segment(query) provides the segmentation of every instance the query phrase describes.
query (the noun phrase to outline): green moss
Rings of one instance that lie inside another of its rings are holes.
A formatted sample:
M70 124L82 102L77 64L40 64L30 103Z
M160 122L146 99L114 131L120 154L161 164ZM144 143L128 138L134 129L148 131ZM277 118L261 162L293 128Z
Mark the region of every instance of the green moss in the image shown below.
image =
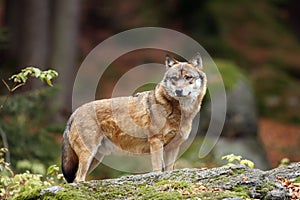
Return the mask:
M80 200L87 199L91 199L85 192L85 190L79 190L73 187L68 186L70 185L65 185L65 189L57 192L55 194L48 192L42 195L40 194L43 188L44 189L47 187L41 187L37 189L26 191L12 198L14 200L29 200L38 199L36 198L43 200L61 200L76 199Z
M215 188L207 188L203 185L199 183L194 183L183 181L161 180L151 185L147 185L127 183L122 183L117 187L111 187L109 182L78 183L76 187L68 184L61 185L64 189L57 192L55 194L47 193L40 195L40 191L45 188L41 188L27 192L26 191L13 199L19 200L24 199L29 200L38 198L42 200L55 199L59 200L72 199L125 199L129 197L133 199L192 199L196 198L207 199L220 199L234 197L250 198L249 197L242 187L240 190L237 186L234 191L223 190Z
M137 194L138 197L141 197L141 199L177 199L181 197L183 196L179 193L179 190L186 190L191 186L190 183L189 183L182 181L176 181L162 180L152 185L147 185L145 186L140 188Z
M299 176L292 182L296 183L300 183L300 176Z
M232 191L236 192L245 197L249 196L250 193L248 188L244 186L237 186L233 188Z
M267 193L275 188L276 188L275 185L275 183L270 181L262 181L264 182L260 185L257 185L256 188L256 192L260 194L262 196L266 196Z
M112 187L107 183L100 182L96 182L95 185L91 185L91 183L85 190L89 191L93 190L95 200L96 199L114 199L130 197L135 196L138 192L139 188L143 187L145 185L141 184L134 184L126 182L127 183L119 183L121 184L117 186L119 187Z
M216 189L210 189L200 184L194 184L189 182L181 181L177 181L163 180L156 183L152 186L145 186L139 190L138 198L143 199L191 199L195 198L206 199L220 199L234 197L242 197L249 198L248 194L243 191L232 191Z
M226 191L221 191L215 192L217 191L211 192L203 192L199 195L196 195L192 197L197 197L201 199L210 200L222 199L227 198L241 197L241 198L245 199L249 198L249 196L244 194L244 193L228 191L229 190L224 190Z
M17 195L11 199L16 200L35 199L38 195L39 197L39 194L41 190L41 188L33 190L22 192L21 194Z
M83 191L77 190L78 191L73 190L71 191L60 191L55 194L50 194L44 195L39 199L44 200L65 200L72 199L81 200L92 199L84 193L81 192Z
M179 176L179 180L185 173L171 176L176 180L164 179L160 180L152 177L150 182L146 179L140 180L139 179L135 180L121 179L112 185L111 181L98 181L84 182L76 184L64 184L60 185L63 189L54 194L50 193L46 193L40 196L40 191L45 187L23 193L14 199L54 199L60 200L69 199L126 199L130 196L130 199L195 199L199 198L204 200L211 199L219 199L237 197L245 199L250 199L250 191L247 185L237 185L229 190L221 189L223 184L230 181L233 177L238 176L245 171L242 169L231 169L232 175L228 176L228 173L223 175L213 176L207 175L211 178L208 180L204 179L200 182L196 181L177 180ZM259 194L260 197L264 197L268 191L273 190L275 186L273 182L265 181L255 187L255 192Z
M232 169L233 174L242 174L246 172L246 169Z

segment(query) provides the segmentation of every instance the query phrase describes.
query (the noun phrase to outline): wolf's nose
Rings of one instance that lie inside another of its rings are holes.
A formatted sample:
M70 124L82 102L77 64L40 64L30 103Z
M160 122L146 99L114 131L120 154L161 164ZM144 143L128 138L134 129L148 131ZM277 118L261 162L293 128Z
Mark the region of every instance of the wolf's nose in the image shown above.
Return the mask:
M177 96L182 96L182 94L183 90L181 89L177 89L176 88L175 93Z

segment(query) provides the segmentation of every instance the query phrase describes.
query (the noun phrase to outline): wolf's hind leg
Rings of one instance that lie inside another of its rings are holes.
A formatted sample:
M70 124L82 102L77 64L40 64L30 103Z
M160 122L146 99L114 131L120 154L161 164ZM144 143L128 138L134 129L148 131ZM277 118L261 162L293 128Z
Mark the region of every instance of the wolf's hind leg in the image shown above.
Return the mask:
M79 162L78 169L76 175L76 177L74 181L75 182L85 181L87 175L94 156L88 151L84 151L80 153L79 158Z
M105 156L99 153L97 153L93 159L88 170L88 173L86 174L89 174L100 164L104 157Z

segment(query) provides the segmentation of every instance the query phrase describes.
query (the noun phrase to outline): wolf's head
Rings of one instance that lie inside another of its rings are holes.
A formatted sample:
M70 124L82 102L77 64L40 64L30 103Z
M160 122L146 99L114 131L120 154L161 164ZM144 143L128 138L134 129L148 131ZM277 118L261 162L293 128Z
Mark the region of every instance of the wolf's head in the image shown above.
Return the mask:
M204 72L202 70L202 60L200 54L198 54L188 62L180 62L166 55L166 60L165 62L167 70L163 79L162 84L169 95L174 98L178 100L184 98L189 98L196 99L201 92L203 81L206 81L206 77Z

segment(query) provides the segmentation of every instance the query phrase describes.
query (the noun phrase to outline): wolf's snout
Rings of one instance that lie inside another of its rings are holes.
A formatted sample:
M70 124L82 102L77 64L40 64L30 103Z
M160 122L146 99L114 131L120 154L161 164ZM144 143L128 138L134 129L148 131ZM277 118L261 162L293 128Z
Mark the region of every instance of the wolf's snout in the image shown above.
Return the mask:
M183 90L181 89L176 89L175 92L176 96L182 96L182 94Z

